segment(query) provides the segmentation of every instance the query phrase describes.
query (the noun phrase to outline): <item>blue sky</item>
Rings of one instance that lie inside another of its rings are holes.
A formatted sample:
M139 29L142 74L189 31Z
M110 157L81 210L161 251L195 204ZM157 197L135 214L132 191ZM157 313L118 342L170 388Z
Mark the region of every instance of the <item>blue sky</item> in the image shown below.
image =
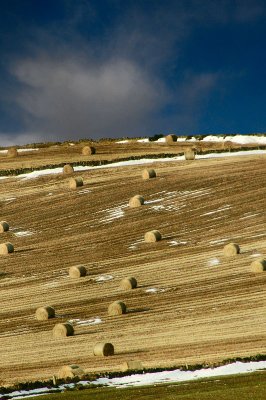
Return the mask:
M265 60L266 26L266 2L262 0L163 0L108 0L0 0L0 145L18 144L52 140L77 140L81 138L128 137L173 133L182 135L266 132L266 64Z

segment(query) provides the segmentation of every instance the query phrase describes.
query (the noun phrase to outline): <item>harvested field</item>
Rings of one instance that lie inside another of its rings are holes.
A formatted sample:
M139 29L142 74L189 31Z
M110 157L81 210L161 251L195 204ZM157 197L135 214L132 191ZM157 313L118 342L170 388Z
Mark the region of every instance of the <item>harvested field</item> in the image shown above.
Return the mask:
M79 174L88 184L73 191L69 190L67 176L54 175L28 180L12 177L0 182L1 219L9 222L10 230L1 234L2 242L13 242L15 253L0 257L0 375L3 383L10 384L20 381L50 378L61 366L75 364L88 371L119 370L125 360L140 360L145 368L219 361L229 357L253 355L266 352L266 298L265 293L266 273L255 274L250 271L251 261L266 255L265 179L266 155L259 155L225 158L152 164L157 173L157 178L145 181L141 178L142 166L135 166L86 171ZM55 323L63 323L69 320L89 321L82 324L74 323L75 336L61 338L52 338L52 329ZM105 358L93 356L93 347L98 342L110 342L115 346L115 356ZM49 303L56 311L56 318L45 321L35 320L35 309ZM116 317L108 317L108 305L118 299L126 303L128 312ZM69 279L68 272L71 266L83 264L91 273L79 280ZM238 243L242 252L233 258L223 257L223 246L230 242ZM125 292L119 286L122 279L128 276L137 277L138 288ZM155 227L162 233L162 240L153 244L144 242L144 234ZM127 200L137 193L142 193L146 203L140 208L130 208ZM37 154L25 155L33 166L42 162ZM56 157L64 162L73 162L73 156L65 158L55 149ZM21 163L22 156L14 160L6 158L5 163ZM100 148L93 157L100 157ZM79 148L76 159L81 157ZM51 151L50 160L55 160Z

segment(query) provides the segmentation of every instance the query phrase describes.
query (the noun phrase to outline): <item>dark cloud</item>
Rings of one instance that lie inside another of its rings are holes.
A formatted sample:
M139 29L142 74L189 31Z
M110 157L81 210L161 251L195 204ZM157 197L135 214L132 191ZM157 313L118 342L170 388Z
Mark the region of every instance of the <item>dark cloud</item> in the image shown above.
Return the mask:
M262 2L236 1L166 1L150 2L129 1L126 8L121 1L105 1L105 10L85 0L78 2L61 0L63 11L59 21L54 20L39 27L35 26L24 32L23 50L10 54L5 66L11 82L7 85L3 83L0 99L4 105L5 113L20 122L12 135L4 128L0 134L1 144L6 144L50 140L56 140L146 135L176 129L185 130L196 129L201 113L220 81L220 77L226 74L208 69L199 72L195 61L195 68L182 64L182 51L195 27L209 26L218 24L254 22L262 16L265 10Z

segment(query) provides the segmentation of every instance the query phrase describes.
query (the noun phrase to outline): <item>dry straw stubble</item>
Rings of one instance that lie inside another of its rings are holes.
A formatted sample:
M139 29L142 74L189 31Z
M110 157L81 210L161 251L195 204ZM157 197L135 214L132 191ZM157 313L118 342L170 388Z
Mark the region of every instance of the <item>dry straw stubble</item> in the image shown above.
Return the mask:
M162 238L162 237L161 233L157 230L151 230L153 231L146 232L144 236L144 237L145 242L149 242L148 243L160 241Z
M0 244L0 254L2 255L6 255L10 253L13 253L14 251L14 246L9 242L4 243Z
M154 169L147 169L143 170L142 174L142 178L145 180L152 179L152 178L156 178L156 173Z
M110 356L114 355L114 346L110 343L99 342L97 343L96 343L93 349L93 354L96 356Z
M257 260L256 260L252 262L250 268L251 266L251 271L255 273L258 273L266 271L266 259L262 258Z
M0 224L0 233L7 232L9 229L9 224L5 221L1 221Z
M85 373L83 369L77 365L64 365L66 366L62 366L59 370L57 376L60 379L64 379L69 378L80 377L83 375L85 375Z
M73 190L77 188L78 187L82 187L83 185L83 179L82 177L78 177L76 178L70 178L69 183L69 185L70 189L74 189Z
M76 278L85 277L87 275L87 271L86 267L82 265L77 265L79 266L73 266L69 268L69 276L72 278Z
M114 316L121 315L126 313L126 306L124 302L120 301L116 301L112 303L111 303L108 308L108 315L110 316Z
M124 278L120 283L120 287L124 290L129 290L137 288L137 282L136 278L132 277L127 277L129 278Z
M232 257L240 253L240 248L238 244L232 243L228 243L230 244L225 245L223 249L223 253L225 257Z
M58 338L62 338L68 336L73 336L74 334L74 329L71 323L66 322L68 323L59 323L54 326L52 333L53 333L53 337Z
M55 311L53 307L49 306L44 306L46 307L39 307L36 311L35 315L37 320L47 320L55 317Z
M144 203L144 197L143 197L140 195L136 195L130 199L129 202L129 207L134 208L142 206Z

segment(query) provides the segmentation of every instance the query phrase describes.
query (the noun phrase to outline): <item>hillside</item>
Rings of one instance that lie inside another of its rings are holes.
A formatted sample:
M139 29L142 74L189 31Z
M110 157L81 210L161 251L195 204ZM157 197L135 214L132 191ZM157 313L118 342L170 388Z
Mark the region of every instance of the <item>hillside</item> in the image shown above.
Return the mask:
M145 181L140 177L144 166L136 165L97 169L74 173L84 178L85 186L74 191L69 189L67 177L60 174L44 176L34 179L11 177L0 182L0 196L1 218L10 224L10 231L0 234L1 242L11 241L16 251L8 256L0 256L0 303L0 375L3 383L50 378L63 364L78 364L90 371L118 371L124 360L141 360L145 367L168 367L182 364L211 363L231 357L253 355L266 352L266 321L265 274L250 273L250 262L266 254L265 233L265 154L241 156L236 155L229 158L198 159L194 161L156 162L150 165L157 170L157 178ZM1 169L45 165L79 161L78 151L67 158L61 147L57 149L29 153L22 158L1 161ZM55 323L71 320L75 328L75 336L59 339L52 338L52 329ZM108 341L115 345L115 356L106 358L97 358L92 355L93 345L98 341ZM147 153L144 143L134 151L126 146L114 144L105 149L109 158L120 148L121 157ZM38 321L34 318L36 307L50 305L56 308L56 320ZM108 317L107 306L114 300L123 300L129 309L128 314L116 317ZM85 264L90 272L87 277L77 280L68 278L69 266ZM231 242L239 243L242 253L230 260L222 255L223 246ZM138 288L130 291L121 291L119 284L121 279L128 276L137 277ZM164 238L158 243L145 243L143 239L145 232L157 228ZM144 195L145 203L141 208L128 208L128 201L135 194ZM157 144L151 144L150 153L166 151ZM173 147L167 149L169 153L179 152ZM106 157L103 149L97 157Z

